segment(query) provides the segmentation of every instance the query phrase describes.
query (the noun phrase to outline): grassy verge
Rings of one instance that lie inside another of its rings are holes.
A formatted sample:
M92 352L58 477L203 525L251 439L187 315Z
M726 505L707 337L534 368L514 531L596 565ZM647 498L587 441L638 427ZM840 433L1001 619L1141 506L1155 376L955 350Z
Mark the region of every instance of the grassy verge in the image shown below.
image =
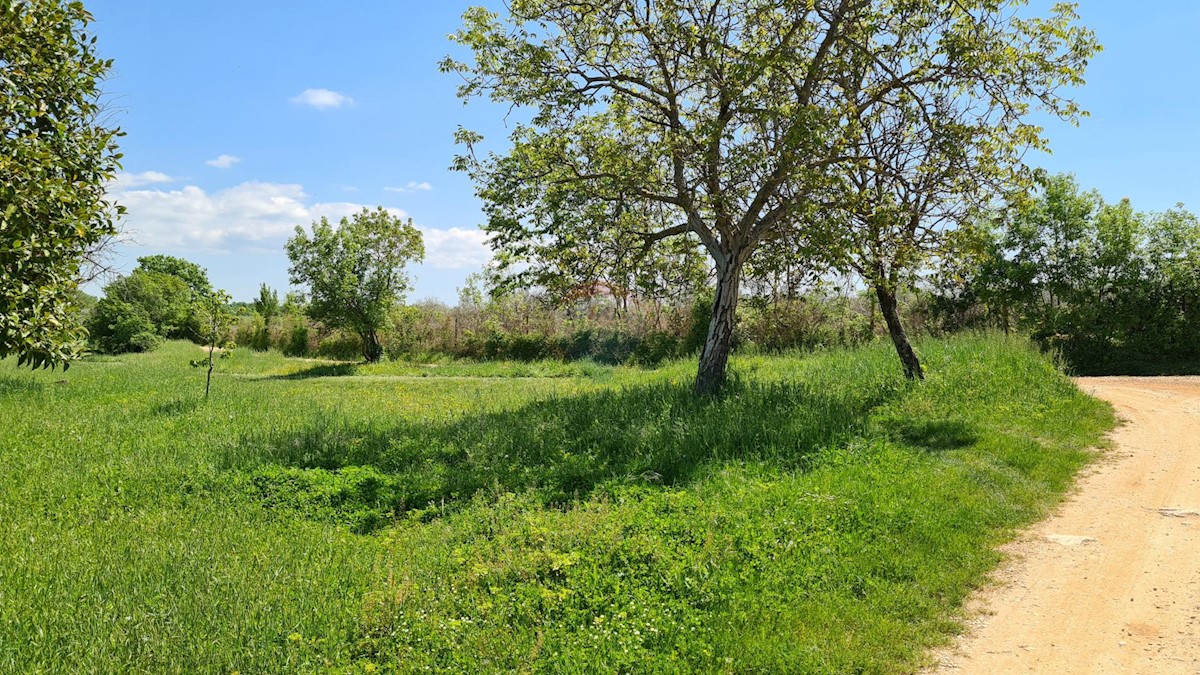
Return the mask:
M1055 503L1114 419L1110 408L1081 394L1026 343L991 336L923 343L931 379L920 387L904 383L886 346L800 357L748 357L735 360L736 383L720 400L696 401L687 395L691 362L650 371L594 366L503 378L504 365L464 364L409 373L394 365L312 372L327 365L241 351L221 364L211 404L201 405L202 374L186 367L195 347L175 343L152 355L95 360L55 375L0 368L0 632L0 672L906 672L951 631L963 598L998 560L993 547Z

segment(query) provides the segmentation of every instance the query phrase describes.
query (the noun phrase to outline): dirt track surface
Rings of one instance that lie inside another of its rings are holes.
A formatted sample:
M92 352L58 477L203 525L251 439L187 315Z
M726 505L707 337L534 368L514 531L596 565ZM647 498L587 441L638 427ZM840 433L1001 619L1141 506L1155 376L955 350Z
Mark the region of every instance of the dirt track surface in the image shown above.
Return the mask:
M1139 673L1200 675L1200 378L1117 378L1078 379L1081 389L1113 403L1125 424L1113 433L1114 447L1098 466L1080 480L1076 493L1049 519L1038 524L1004 549L1011 559L995 577L996 585L981 592L968 608L974 616L968 634L938 656L938 665L929 673L961 675L1023 673L1072 674Z

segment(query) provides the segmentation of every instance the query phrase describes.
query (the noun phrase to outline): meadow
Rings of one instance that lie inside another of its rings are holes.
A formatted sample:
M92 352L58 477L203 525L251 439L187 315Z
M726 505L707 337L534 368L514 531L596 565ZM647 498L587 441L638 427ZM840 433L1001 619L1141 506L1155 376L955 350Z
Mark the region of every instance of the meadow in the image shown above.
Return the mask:
M203 402L203 372L188 365L201 354L191 343L173 342L150 354L89 358L64 372L18 370L10 359L0 367L0 673L694 672L910 673L957 629L962 601L1000 559L995 547L1057 503L1115 422L1110 407L1083 394L1027 341L981 334L918 343L930 376L922 385L904 381L890 345L780 356L735 356L729 391L715 400L690 396L693 361L674 362L653 370L579 363L333 363L239 350L219 362L210 402Z

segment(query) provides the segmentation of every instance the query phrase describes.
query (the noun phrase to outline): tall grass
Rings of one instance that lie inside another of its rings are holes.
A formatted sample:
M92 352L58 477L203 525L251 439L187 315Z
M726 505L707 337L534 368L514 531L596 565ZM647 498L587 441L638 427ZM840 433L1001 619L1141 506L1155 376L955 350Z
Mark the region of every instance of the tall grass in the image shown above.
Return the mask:
M1108 407L1083 395L1025 342L981 336L920 344L931 374L924 386L905 383L885 345L806 356L735 358L736 380L725 397L700 402L687 395L693 364L679 361L654 371L589 365L537 365L467 364L356 367L238 351L219 365L212 403L202 404L203 374L186 366L196 348L177 342L154 354L91 360L62 373L29 373L1 363L0 367L0 672L905 672L953 629L961 600L998 559L993 547L1055 503L1113 421Z

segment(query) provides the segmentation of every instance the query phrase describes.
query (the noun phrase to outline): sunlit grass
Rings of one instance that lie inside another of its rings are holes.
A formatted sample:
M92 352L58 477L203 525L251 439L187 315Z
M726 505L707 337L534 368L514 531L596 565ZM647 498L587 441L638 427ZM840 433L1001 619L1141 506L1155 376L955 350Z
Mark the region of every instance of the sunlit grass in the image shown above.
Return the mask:
M989 336L923 343L930 381L917 387L904 382L886 345L807 356L735 358L735 382L720 400L696 401L687 392L694 364L678 361L655 371L562 363L339 364L240 351L219 363L211 403L203 404L203 373L188 366L196 347L178 342L148 355L93 359L56 374L0 368L0 672L617 672L906 672L951 631L961 599L998 559L993 547L1056 501L1113 420L1110 408L1083 395L1024 342Z

